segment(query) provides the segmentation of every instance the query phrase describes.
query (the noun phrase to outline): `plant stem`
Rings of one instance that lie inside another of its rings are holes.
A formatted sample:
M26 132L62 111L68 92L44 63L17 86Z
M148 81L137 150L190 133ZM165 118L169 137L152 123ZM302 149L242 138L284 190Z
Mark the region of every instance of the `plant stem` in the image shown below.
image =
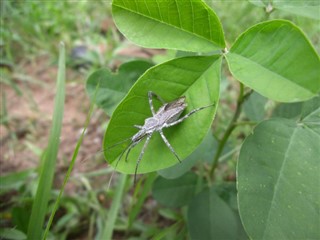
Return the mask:
M212 165L210 171L209 176L210 174L210 178L212 178L214 174L214 172L218 164L219 159L222 152L229 137L233 131L237 126L237 119L239 118L241 111L242 105L244 101L252 92L253 91L251 91L246 94L244 94L244 87L242 83L240 83L240 89L239 96L237 102L236 110L232 119L220 142L219 142L217 151L214 157Z

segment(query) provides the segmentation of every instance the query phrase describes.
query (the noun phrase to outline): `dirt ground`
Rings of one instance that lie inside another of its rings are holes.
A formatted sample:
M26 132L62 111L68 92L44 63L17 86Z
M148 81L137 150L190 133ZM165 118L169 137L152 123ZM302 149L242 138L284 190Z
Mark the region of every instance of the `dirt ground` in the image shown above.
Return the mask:
M23 73L13 74L15 81L23 94L20 96L10 87L2 85L0 90L5 92L8 115L9 120L7 126L0 125L0 136L1 140L0 145L0 171L1 175L14 171L14 172L37 167L40 157L48 142L48 138L51 126L54 101L57 70L56 64L51 64L48 57L42 56L31 62L31 61L21 64L20 69ZM85 91L85 81L87 76L76 71L68 70L67 75L66 94L63 124L61 135L61 142L59 150L59 157L57 169L62 169L67 168L77 141L81 134L90 105L89 99ZM74 172L82 171L89 171L97 167L97 162L91 163L95 158L98 152L101 147L104 131L101 126L106 122L108 118L102 111L97 109L93 115L81 148L78 157ZM107 165L103 160L98 165Z

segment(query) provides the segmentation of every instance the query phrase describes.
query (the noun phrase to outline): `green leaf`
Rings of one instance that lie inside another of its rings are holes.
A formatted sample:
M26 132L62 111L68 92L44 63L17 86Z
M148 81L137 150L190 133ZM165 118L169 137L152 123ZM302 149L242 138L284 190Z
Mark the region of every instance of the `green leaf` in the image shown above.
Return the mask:
M215 187L212 187L203 191L194 198L189 205L187 221L188 221L188 228L190 233L191 239L221 239L225 240L230 239L231 240L237 239L237 234L238 230L237 221L234 214L232 210L218 195L215 190Z
M243 240L241 239L248 240L248 237L245 231L240 218L238 207L237 193L236 184L235 182L224 182L218 185L214 185L216 193L219 195L222 200L228 204L231 209L232 209L236 219L238 228L237 238L235 239Z
M319 180L320 164L319 158L320 154L320 132L309 127L303 123L285 119L272 119L263 122L256 127L253 133L245 141L241 149L237 171L238 179L238 194L240 214L243 223L247 233L253 239L320 239L320 220L319 216L320 208L320 184Z
M34 171L35 170L26 170L24 171L18 172L14 172L9 174L3 175L5 176L0 176L0 194L3 194L8 191L17 190L27 182L28 178L29 178L33 175Z
M282 103L278 105L277 105L272 114L272 117L279 117L293 119L298 119L300 116L303 103L301 102L298 102L294 103Z
M165 1L157 0L150 0L142 1L136 0L132 1L114 0L112 4L112 9L114 21L119 29L127 38L135 43L144 47L155 48L164 48L200 52L207 52L222 49L225 47L223 31L221 24L216 14L203 2L199 0L189 0L179 1L169 0Z
M161 96L165 101L169 102L176 99L181 96L185 96L188 107L183 115L198 107L215 104L215 106L203 110L193 115L182 123L164 130L164 134L182 160L192 153L201 142L207 133L211 125L216 110L216 106L219 98L219 84L220 78L221 60L220 56L198 57L186 57L172 60L149 69L134 85L127 95L118 106L114 112L105 134L104 141L104 148L109 150L105 152L105 156L108 162L115 166L116 160L124 149L129 145L128 141L112 148L108 148L115 144L132 137L138 131L133 125L143 125L146 118L152 117L148 101L148 91L152 91ZM178 163L177 159L167 147L158 133L155 133L152 137L150 142L139 165L138 172L142 173L154 171L168 167ZM131 150L127 163L122 159L118 165L118 170L125 173L134 173L137 160L144 142L143 140ZM161 104L154 98L154 103L157 109Z
M30 208L17 206L18 207L13 207L11 211L12 217L12 221L14 225L16 228L24 233L28 232L27 231L30 217Z
M255 92L253 92L245 102L243 106L243 109L246 115L251 121L255 121L257 122L263 120L265 116L265 105L267 101L267 99L259 94Z
M318 96L304 103L302 108L301 117L302 121L306 123L315 123L316 125L320 125L320 96Z
M319 92L320 88L320 64L319 57L308 40L298 27L288 21L282 20L273 20L256 25L245 32L238 38L226 56L230 70L237 79L247 86L253 89L262 95L271 99L282 102L292 102L303 101L311 98Z
M294 0L296 1L288 0L280 0L272 1L272 3L269 1L254 0L250 0L248 1L260 7L267 7L270 3L272 7L272 8L281 10L286 12L291 13L305 17L306 17L319 20L320 18L320 14L319 9L320 5L318 0L307 0L309 1L301 0Z
M155 199L160 203L166 206L171 207L181 207L187 204L192 198L195 194L196 187L197 183L197 175L191 172L190 172L178 178L170 180L160 177L158 177L154 183L152 190L152 194Z
M26 239L26 235L22 232L16 229L12 228L3 228L1 229L0 230L0 235L1 239L16 240L24 240Z
M320 2L317 0L307 0L309 1L301 0L297 0L293 1L289 0L280 0L282 1L277 0L279 1L274 1L273 4L274 8L277 9L287 12L306 17L318 20L320 20L320 12L319 10L320 6Z
M153 66L151 63L144 61L138 60L125 63L120 66L117 73L113 73L108 70L110 69L101 69L96 71L90 75L87 81L86 85L86 89L91 100L93 99L95 93L96 87L98 83L100 84L96 98L96 104L104 110L110 116L118 104L125 95L129 90L137 79L149 68Z
M177 164L169 168L168 168L158 171L159 175L163 177L168 179L172 179L180 177L187 172L195 165L197 161L202 161L206 160L211 159L214 154L217 145L217 141L214 137L210 129L209 131L204 139L194 152L183 161L182 160L181 164Z

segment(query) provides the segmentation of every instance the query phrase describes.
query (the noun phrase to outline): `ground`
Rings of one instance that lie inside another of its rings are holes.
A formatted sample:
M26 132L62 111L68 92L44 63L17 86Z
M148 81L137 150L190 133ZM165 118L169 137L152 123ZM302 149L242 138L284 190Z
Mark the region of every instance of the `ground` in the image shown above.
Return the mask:
M47 56L37 57L34 61L29 61L22 64L20 68L24 73L25 80L18 75L14 79L23 93L21 97L10 87L2 85L0 90L5 92L6 96L6 106L8 110L9 124L6 128L4 125L0 125L1 149L0 162L1 166L0 170L1 174L38 167L39 155L47 145L51 124L54 101L57 69L56 64L50 64L50 60ZM63 123L61 134L61 142L59 150L59 159L57 169L63 169L68 166L77 141L82 131L90 104L89 99L85 91L85 80L86 76L76 71L68 70L67 73L66 96ZM77 159L74 171L91 171L93 166L88 162L93 160L96 154L101 147L104 131L101 124L109 118L100 110L96 110L92 118ZM106 164L100 161L104 166Z

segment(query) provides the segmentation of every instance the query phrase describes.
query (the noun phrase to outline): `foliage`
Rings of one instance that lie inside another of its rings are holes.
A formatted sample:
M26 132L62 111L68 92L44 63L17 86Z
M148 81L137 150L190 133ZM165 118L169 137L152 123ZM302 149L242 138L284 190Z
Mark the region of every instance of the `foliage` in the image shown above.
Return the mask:
M101 34L100 24L111 10L108 1L80 2L76 4L72 1L46 1L40 4L34 1L1 1L1 66L7 66L4 82L23 94L10 75L16 61L46 52L56 55L56 43L62 39L70 51L67 66L89 65L103 68L92 72L86 83L86 89L91 101L111 116L102 146L106 161L115 168L119 156L129 144L127 140L137 132L133 125L143 125L145 119L151 116L147 95L151 89L167 102L186 95L188 106L183 115L198 107L214 103L214 107L199 112L180 124L164 131L170 143L183 161L180 165L158 135L154 134L138 169L140 175L136 184L126 175L111 174L112 169L106 168L87 173L70 175L88 124L87 120L77 145L64 181L59 192L51 188L61 123L52 122L55 134L43 155L39 170L31 170L0 176L0 196L10 196L10 202L2 202L0 238L9 239L72 239L80 237L91 239L218 239L319 239L320 188L318 180L320 147L320 78L319 48L319 32L317 18L318 1L272 1L240 1L230 4L220 1L132 1L112 0L112 11L116 26L126 38L142 47L167 49L165 55L156 55L148 62L137 59L123 63L114 74L108 67L120 59L112 52L126 42L114 28ZM143 142L131 150L127 163L122 159L116 167L119 172L133 174ZM83 50L83 46L108 46L112 51L102 52L91 49L76 59L72 58L73 50ZM79 186L80 191L68 196L62 194L68 181ZM3 125L11 121L3 95ZM64 97L56 96L59 101L54 116L62 115ZM105 176L114 176L109 189ZM162 104L155 99L156 110ZM103 178L103 183L96 183L96 178Z
M150 2L113 0L112 8L115 22L120 31L130 40L144 47L163 48L202 53L201 56L191 56L176 58L152 67L140 77L114 111L105 134L104 142L105 156L108 162L124 173L134 173L136 162L143 144L139 144L131 151L127 163L123 160L115 164L130 142L122 142L135 134L137 130L132 127L136 124L143 125L143 120L151 115L148 105L147 92L152 91L160 95L168 102L185 95L189 104L186 113L197 107L215 103L214 109L204 111L176 126L166 130L165 134L182 160L192 153L205 137L215 114L220 97L221 59L225 57L231 75L240 82L240 91L234 115L225 132L218 141L209 172L198 165L198 175L187 174L182 176L179 172L172 171L167 177L172 180L158 178L153 185L153 194L156 200L169 207L179 207L188 204L187 222L191 239L243 239L247 235L252 239L317 238L320 234L317 230L319 215L319 186L316 175L319 170L319 125L320 117L318 113L320 106L317 96L320 90L320 61L315 49L299 27L287 20L272 20L261 22L246 30L239 36L229 49L225 49L225 41L222 26L215 12L201 1L154 1ZM236 189L220 190L225 183L217 180L216 171L221 155L230 136L238 125L241 109L245 103L248 115L257 125L241 147L237 172L238 203L235 202ZM139 166L138 173L147 173L175 165L177 161L158 135L154 135ZM312 118L312 122L306 122L302 116L298 122L289 119L275 118L261 121L267 117L263 110L267 99L284 103L308 101L302 104L313 106L303 111L306 116ZM270 14L275 9L291 9L291 12L296 12L289 3L266 5L266 13ZM315 6L300 5L299 15L314 17ZM233 195L232 202L220 195L226 192ZM217 182L215 186L207 187L215 178ZM257 109L250 112L250 101ZM301 155L304 149L308 149L308 155ZM253 89L255 93L249 99ZM187 169L197 163L193 162ZM178 169L179 164L172 168ZM301 209L302 204L307 209ZM291 231L293 225L297 226Z

